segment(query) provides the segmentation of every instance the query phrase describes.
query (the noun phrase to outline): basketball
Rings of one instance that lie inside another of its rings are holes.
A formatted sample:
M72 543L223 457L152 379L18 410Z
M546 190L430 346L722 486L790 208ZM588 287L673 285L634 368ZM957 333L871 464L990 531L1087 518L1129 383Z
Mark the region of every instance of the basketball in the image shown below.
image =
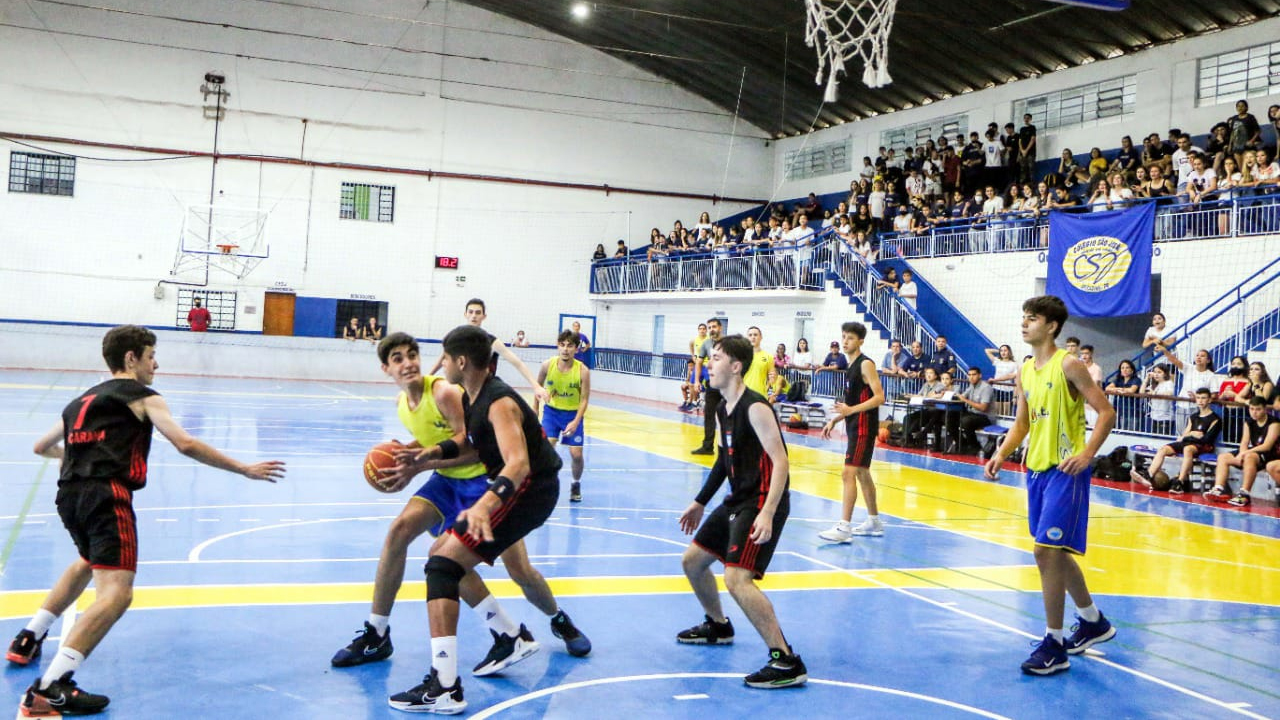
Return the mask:
M890 436L890 432L889 428L885 427L880 427L878 433L878 441L881 443L887 443Z
M1162 470L1157 470L1151 477L1151 481L1152 489L1158 491L1168 491L1171 485L1171 478Z
M401 444L393 442L385 442L374 446L367 454L363 463L363 470L365 479L371 487L380 492L386 493L390 492L381 485L379 471L392 468L396 465L395 452L403 448Z

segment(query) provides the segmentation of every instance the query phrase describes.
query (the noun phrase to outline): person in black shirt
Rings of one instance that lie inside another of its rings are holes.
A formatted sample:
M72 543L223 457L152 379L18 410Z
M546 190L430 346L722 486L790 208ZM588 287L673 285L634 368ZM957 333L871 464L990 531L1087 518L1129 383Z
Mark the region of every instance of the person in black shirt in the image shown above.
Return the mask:
M1131 479L1149 488L1153 485L1149 478L1163 467L1165 458L1179 455L1183 458L1177 478L1170 484L1169 492L1173 494L1185 493L1188 485L1191 471L1196 460L1201 455L1214 452L1222 427L1221 417L1211 409L1212 393L1208 388L1199 388L1195 393L1195 402L1199 412L1189 418L1186 428L1179 441L1161 446L1144 471L1135 466L1131 471Z
M70 534L80 555L64 572L30 622L13 640L5 658L22 666L40 657L42 644L53 621L78 599L92 580L97 598L80 616L41 679L27 689L21 707L24 715L93 714L107 707L109 698L77 689L73 674L130 606L137 561L136 517L132 505L132 493L145 487L152 429L157 429L181 453L207 465L271 483L284 475L284 462L241 463L191 436L174 420L162 396L149 387L159 366L155 358L156 335L146 328L130 325L112 328L103 339L103 355L113 378L86 391L65 407L61 418L33 447L43 457L62 460L56 502L60 518Z
M770 649L770 660L762 669L743 678L747 686L768 689L800 685L807 681L807 670L782 633L771 603L756 585L770 562L789 513L789 459L777 418L764 397L745 387L744 376L752 361L753 351L750 342L739 334L718 340L710 357L709 383L721 393L724 401L717 411L720 442L718 457L699 494L679 518L680 528L687 534L697 533L683 556L683 569L706 615L705 622L677 634L677 642L688 644L731 644L734 630L723 610L711 565L718 560L725 564L724 585ZM731 486L729 496L702 522L704 510L727 477Z
M823 427L822 436L828 439L837 421L843 420L848 441L842 475L842 519L832 528L819 534L820 538L828 542L847 543L856 535L883 536L883 526L878 514L875 483L869 469L879 427L879 407L884 404L885 396L874 361L861 353L867 329L861 323L847 322L842 325L842 348L848 359L848 368L845 372L844 397L833 407L834 415ZM868 519L856 528L851 525L852 513L856 504L859 485L862 489L868 512Z
M432 664L422 683L389 698L390 707L411 712L457 713L467 708L457 670L457 627L462 579L476 577L471 571L482 561L491 565L502 553L544 523L556 505L560 487L558 474L563 462L544 435L540 421L525 401L489 369L495 340L476 325L462 325L449 332L443 340L443 368L447 380L464 388L463 407L466 427L456 429L453 437L418 453L417 460L450 459L474 451L491 479L489 490L459 515L453 527L435 543L425 567ZM562 610L552 620L552 633L568 642L582 635ZM581 655L591 651L588 643Z
M1250 492L1259 470L1266 468L1271 462L1280 458L1280 420L1267 413L1266 400L1258 395L1248 399L1248 413L1237 453L1223 453L1219 455L1216 470L1215 485L1203 495L1210 501L1220 502L1224 501L1237 506L1248 506L1251 502ZM1228 484L1229 473L1233 466L1241 469L1241 490L1234 496L1230 496Z
M545 403L550 400L549 394L538 382L536 376L506 344L491 334L486 333L492 342L492 352L490 362L490 372L496 376L498 361L500 357L513 366L530 385L533 393L538 400ZM480 298L473 298L467 301L464 310L464 318L467 324L480 328L487 317L486 303ZM443 352L428 372L427 375L436 375L443 367L444 357Z

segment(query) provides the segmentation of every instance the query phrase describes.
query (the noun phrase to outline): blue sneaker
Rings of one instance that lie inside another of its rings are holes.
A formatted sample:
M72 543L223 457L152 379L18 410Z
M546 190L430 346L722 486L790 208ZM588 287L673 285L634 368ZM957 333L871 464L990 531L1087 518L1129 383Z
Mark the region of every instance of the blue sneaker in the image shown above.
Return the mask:
M1100 612L1098 622L1089 622L1077 616L1077 624L1072 627L1072 634L1065 641L1064 645L1066 653L1074 655L1082 653L1090 647L1096 644L1108 641L1116 635L1116 629Z
M573 623L562 609L551 620L551 629L555 637L563 640L570 655L577 657L584 657L591 652L592 646L590 641Z
M1030 657L1021 664L1022 673L1043 676L1067 670L1070 666L1069 660L1063 644L1054 639L1051 635L1046 635L1043 640L1039 642Z

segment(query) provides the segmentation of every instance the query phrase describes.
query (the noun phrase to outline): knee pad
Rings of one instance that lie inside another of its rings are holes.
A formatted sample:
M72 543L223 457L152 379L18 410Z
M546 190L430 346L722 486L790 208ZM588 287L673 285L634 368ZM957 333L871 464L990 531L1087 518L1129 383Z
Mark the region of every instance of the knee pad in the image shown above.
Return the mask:
M438 555L430 557L424 568L427 585L427 602L438 599L447 599L455 601L459 600L459 583L466 573L466 569L453 560Z

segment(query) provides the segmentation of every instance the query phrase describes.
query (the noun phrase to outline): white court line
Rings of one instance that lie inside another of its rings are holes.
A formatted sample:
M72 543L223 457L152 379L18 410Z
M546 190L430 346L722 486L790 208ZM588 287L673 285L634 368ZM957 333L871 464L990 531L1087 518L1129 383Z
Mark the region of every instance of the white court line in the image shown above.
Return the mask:
M392 518L384 517L353 517L349 518L325 519L302 521L296 520L273 525L255 527L216 536L200 543L189 552L187 560L192 563L200 562L200 554L207 548L216 543L229 538L265 530L316 524L368 520L386 520Z
M278 564L301 563L376 563L381 559L377 557L361 557L357 558L258 558L204 559L198 560L198 564ZM562 559L595 560L665 558L680 558L682 553L600 553L596 554L569 554L529 555L530 561L544 561ZM139 561L138 565L175 565L192 564L191 560L152 560ZM426 561L430 556L407 556L406 561Z
M697 700L708 699L711 697L704 693L698 693L694 694L688 694L674 695L673 699L682 701L687 700Z

